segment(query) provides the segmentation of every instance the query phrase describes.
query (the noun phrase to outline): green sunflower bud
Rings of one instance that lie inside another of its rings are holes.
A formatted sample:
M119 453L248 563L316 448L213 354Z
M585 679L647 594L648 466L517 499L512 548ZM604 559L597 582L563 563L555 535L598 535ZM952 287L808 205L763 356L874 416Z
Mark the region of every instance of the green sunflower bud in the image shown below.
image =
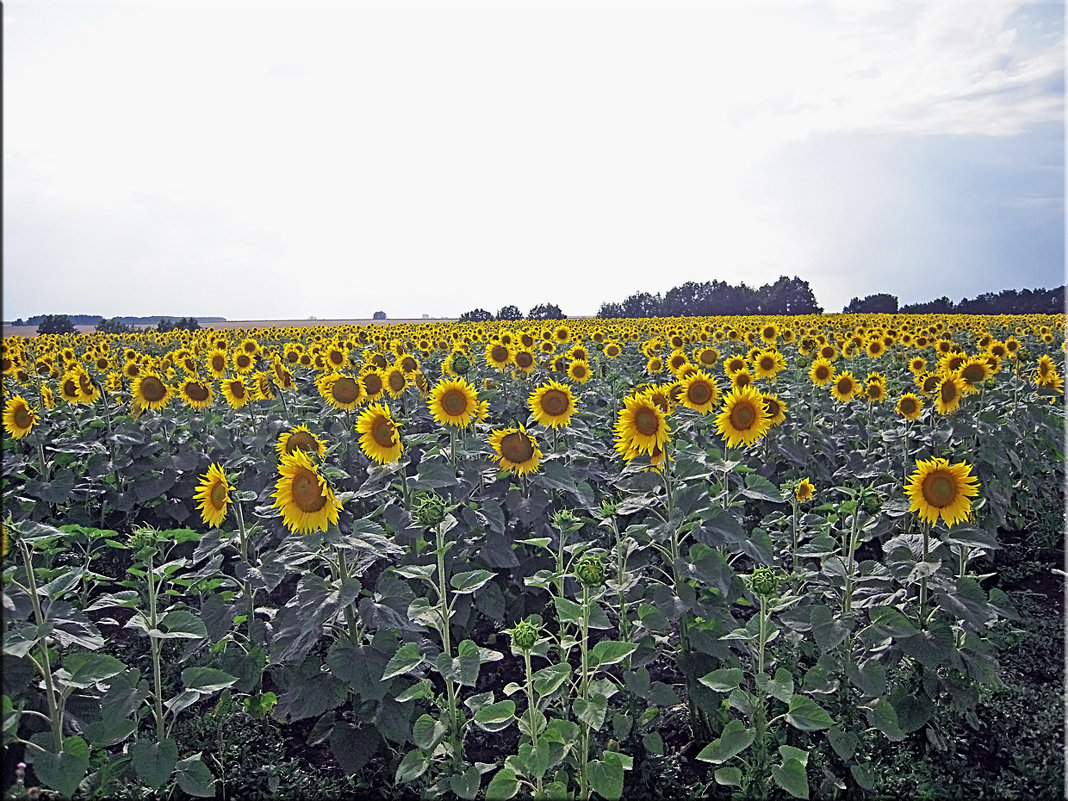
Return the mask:
M513 645L517 650L524 651L528 651L532 649L539 638L540 634L540 628L529 620L524 619L516 624L516 626L509 632L511 636Z
M765 567L756 567L750 577L750 584L752 591L758 595L770 598L778 592L780 584L780 578L773 569Z
M469 371L471 367L471 360L465 355L460 353L453 357L451 364L453 371L459 375L466 375Z
M433 528L444 520L446 513L446 505L444 500L435 494L426 493L413 505L412 516L419 525L428 528Z
M985 388L991 390L996 388L997 384L997 380L992 376L985 379L984 384Z
M579 559L574 571L575 575L582 584L588 587L594 587L603 583L605 572L604 564L600 555L585 554Z
M570 530L577 521L572 512L566 509L555 512L552 517L552 523L554 527L561 531Z

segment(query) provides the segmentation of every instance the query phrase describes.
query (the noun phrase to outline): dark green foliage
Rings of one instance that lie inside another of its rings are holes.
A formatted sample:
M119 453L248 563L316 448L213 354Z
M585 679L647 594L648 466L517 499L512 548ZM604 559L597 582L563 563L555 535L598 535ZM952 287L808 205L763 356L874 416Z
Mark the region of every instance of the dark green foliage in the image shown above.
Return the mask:
M843 313L896 313L898 309L898 297L886 293L870 294L862 299L854 296L848 305L843 309Z
M37 334L65 334L76 333L76 328L74 323L68 315L64 314L56 315L44 315L40 320L37 326Z
M157 331L162 332L167 332L175 330L186 330L191 331L200 329L199 321L193 317L183 317L173 321L169 318L162 318L157 325Z
M494 319L492 313L482 308L476 308L476 309L462 313L459 319L462 322L481 322Z
M98 333L111 334L118 334L127 333L133 331L133 326L123 322L117 318L106 318L97 323L95 329Z
M566 316L556 304L548 303L535 305L528 314L528 319L535 320L566 319Z

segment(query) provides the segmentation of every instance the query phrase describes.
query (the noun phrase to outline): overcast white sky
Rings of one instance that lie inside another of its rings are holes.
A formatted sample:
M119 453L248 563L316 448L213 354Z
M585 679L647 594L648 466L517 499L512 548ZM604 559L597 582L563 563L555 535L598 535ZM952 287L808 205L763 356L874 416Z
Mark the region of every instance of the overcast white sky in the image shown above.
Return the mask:
M589 314L636 291L663 292L690 279L766 284L783 275L805 278L826 311L839 311L852 297L888 291L906 302L1064 283L1064 4L839 0L832 2L412 2L131 2L7 0L3 14L3 320L46 313L222 316L229 319L358 318L382 309L392 316L455 316L475 307L556 303L569 315Z

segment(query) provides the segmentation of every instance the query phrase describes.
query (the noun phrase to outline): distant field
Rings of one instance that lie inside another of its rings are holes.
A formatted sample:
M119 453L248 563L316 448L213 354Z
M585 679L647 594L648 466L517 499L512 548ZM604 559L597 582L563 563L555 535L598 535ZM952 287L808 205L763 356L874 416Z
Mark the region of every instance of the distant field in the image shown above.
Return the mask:
M422 323L444 322L455 321L456 318L435 318L431 319L405 318L378 320L363 318L361 319L319 319L313 320L303 319L281 320L234 320L211 323L210 327L225 329L248 329L274 327L299 327L387 324ZM4 337L22 336L31 337L36 335L36 326L15 326L3 325L2 332ZM81 334L95 332L95 325L78 325L76 330Z

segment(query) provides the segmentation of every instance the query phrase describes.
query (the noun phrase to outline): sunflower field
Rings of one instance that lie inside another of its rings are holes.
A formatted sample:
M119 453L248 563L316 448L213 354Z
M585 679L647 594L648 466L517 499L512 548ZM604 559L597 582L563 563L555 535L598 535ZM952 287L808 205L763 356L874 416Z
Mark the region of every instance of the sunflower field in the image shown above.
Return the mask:
M1057 651L1048 621L1059 616L1064 497L1064 316L828 315L351 326L14 337L3 341L3 717L5 794L95 798L197 797L232 798L860 798L1060 795L1065 775L1060 742L1027 725L1063 713L1063 672L1035 678L1041 701L1011 714L1004 688L1036 669L1024 656Z

